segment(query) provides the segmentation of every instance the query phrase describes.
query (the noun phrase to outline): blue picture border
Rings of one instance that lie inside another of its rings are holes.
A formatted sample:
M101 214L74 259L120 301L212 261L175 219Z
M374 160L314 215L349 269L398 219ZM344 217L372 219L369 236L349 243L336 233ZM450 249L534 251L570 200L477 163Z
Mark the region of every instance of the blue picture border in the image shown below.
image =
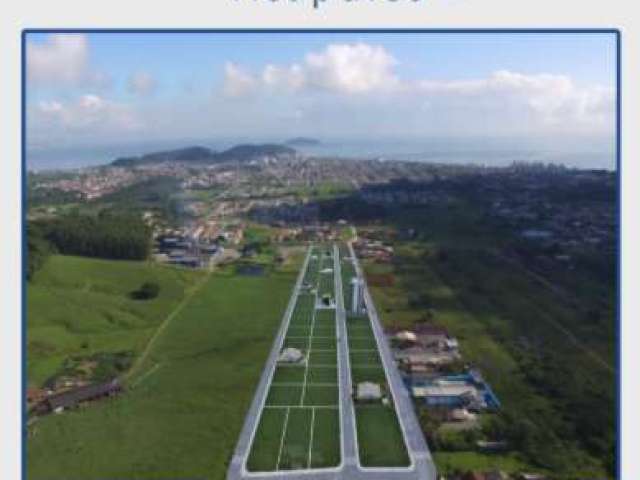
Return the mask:
M622 38L621 31L617 28L443 28L267 28L263 29L249 28L88 28L24 28L21 33L21 203L20 211L21 219L21 265L22 269L21 286L21 364L22 368L21 385L21 479L26 480L26 456L27 422L26 393L27 386L26 363L27 344L26 319L26 294L27 249L26 221L27 199L26 126L26 43L28 34L81 33L85 34L98 33L116 34L129 33L177 33L181 34L200 33L218 34L237 33L258 34L353 33L382 34L387 33L400 34L404 33L423 34L443 33L466 34L601 34L614 36L616 47L616 111L615 115L616 175L617 192L616 207L617 218L616 311L616 360L616 438L616 479L620 480L621 466L620 430L621 416L621 256L622 211L621 198L621 136Z

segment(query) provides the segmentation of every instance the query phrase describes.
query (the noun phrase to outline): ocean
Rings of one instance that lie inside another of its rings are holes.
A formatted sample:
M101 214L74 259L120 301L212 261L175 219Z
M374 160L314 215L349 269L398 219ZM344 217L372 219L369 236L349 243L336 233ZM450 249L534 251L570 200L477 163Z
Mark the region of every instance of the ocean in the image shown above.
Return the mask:
M576 168L593 168L614 170L616 166L615 151L612 144L598 140L575 141L567 140L561 142L508 139L464 139L438 138L423 140L327 140L316 145L294 147L300 152L309 155L323 157L341 157L347 159L363 158L389 160L404 160L451 164L474 164L488 166L505 166L517 162L536 162L560 164ZM223 150L239 143L277 143L283 140L252 140L238 139L167 141L119 145L110 145L41 149L27 149L27 168L32 171L73 169L107 164L119 157L139 155L156 151L199 145L216 150Z

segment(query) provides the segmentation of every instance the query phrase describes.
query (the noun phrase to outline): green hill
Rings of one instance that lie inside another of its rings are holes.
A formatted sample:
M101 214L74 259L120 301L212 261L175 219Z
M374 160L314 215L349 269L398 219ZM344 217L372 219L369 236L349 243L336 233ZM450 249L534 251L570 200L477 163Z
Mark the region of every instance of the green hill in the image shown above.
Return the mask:
M274 269L261 276L235 275L232 268L212 274L155 336L142 361L138 362L123 394L116 399L97 402L85 408L40 418L30 431L27 452L28 478L32 480L61 479L71 480L196 478L214 480L224 479L233 450L295 279L295 272ZM104 287L120 298L130 287L118 288L110 280L130 281L124 271L121 277L113 271L107 274ZM50 264L40 273L55 274L55 284L64 283L72 291L74 282L66 283L64 272L52 272ZM126 332L117 339L121 344L127 340ZM86 302L84 311L93 309L91 302Z
M267 156L272 157L290 157L296 155L296 150L287 145L273 144L241 144L220 152L216 152L207 148L198 146L151 153L136 157L125 157L114 160L110 165L118 167L133 167L163 163L210 164L229 162L247 162Z
M200 272L178 270L142 262L102 260L55 255L48 259L44 266L27 285L27 318L28 340L27 371L29 385L38 386L60 371L65 360L73 356L90 356L97 353L131 351L134 355L143 349L152 334L163 320L183 299L188 291L204 274ZM151 300L135 300L130 295L146 282L159 284L159 295Z

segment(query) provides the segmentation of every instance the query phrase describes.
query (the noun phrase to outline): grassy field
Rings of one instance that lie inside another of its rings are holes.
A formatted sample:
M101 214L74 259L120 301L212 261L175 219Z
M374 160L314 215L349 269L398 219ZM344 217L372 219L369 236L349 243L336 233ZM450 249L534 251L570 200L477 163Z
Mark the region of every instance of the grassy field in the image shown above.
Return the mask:
M160 479L190 478L223 479L255 388L293 285L295 274L274 272L264 276L236 276L225 270L210 276L202 287L165 327L155 340L149 353L130 380L126 392L117 399L100 402L79 410L42 418L32 426L27 447L28 477L32 480L80 480L113 478ZM165 317L168 309L157 309L158 316ZM116 280L129 282L119 273ZM82 325L82 316L76 320Z
M409 460L403 436L392 401L387 407L381 404L355 404L356 423L360 462L365 467L409 466ZM349 350L352 379L355 385L361 382L371 382L380 383L386 390L386 377L368 317L359 317L347 316Z
M530 468L527 464L520 459L517 454L486 454L470 451L463 451L459 452L434 452L433 457L438 467L438 472L442 474L471 470L482 471L491 471L500 470L509 473L517 473Z
M30 385L37 386L60 370L65 359L75 355L86 356L101 352L127 351L140 352L158 326L178 305L204 275L198 272L174 269L141 262L111 261L55 255L51 257L27 287L27 319L28 339L27 376ZM158 297L143 301L131 299L130 294L144 283L151 281L157 283L160 288Z
M355 406L357 435L360 461L364 467L406 467L410 463L403 437L393 406L386 406L379 404L373 405L359 405Z

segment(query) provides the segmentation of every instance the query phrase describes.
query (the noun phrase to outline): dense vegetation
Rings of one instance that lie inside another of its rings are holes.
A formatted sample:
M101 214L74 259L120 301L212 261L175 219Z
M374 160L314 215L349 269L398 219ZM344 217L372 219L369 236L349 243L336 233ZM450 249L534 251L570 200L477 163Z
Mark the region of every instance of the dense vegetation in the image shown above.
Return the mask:
M262 144L258 145L246 144L242 144L221 152L216 152L204 147L196 146L166 151L150 153L139 157L126 157L117 159L111 163L112 166L127 167L142 165L155 164L167 162L182 163L205 164L219 163L233 161L245 162L261 158L265 156L291 156L296 154L296 150L288 146L276 144Z
M369 203L364 200L356 193L346 197L335 199L323 199L318 202L319 212L319 217L321 221L336 221L342 219L353 221L364 221L379 220L385 218L387 213L387 208L381 205Z
M137 211L151 209L158 209L168 214L173 213L175 208L170 206L171 197L178 192L180 188L180 181L171 177L160 176L148 179L123 188L99 198L94 202L101 206L106 205L110 206L112 210L119 211L129 211L133 210Z
M30 207L35 207L43 205L51 206L78 202L80 199L80 195L76 192L65 191L58 189L39 189L29 188L27 202Z
M131 293L131 298L138 300L149 300L157 297L160 291L160 286L155 282L145 282L136 290Z
M44 236L43 230L39 224L29 223L27 227L27 267L26 276L28 280L31 280L36 272L41 269L44 264L51 253L53 249L52 245L48 242Z
M42 262L43 252L47 251L42 241L47 241L51 248L62 254L114 259L142 260L148 256L151 246L149 229L138 216L128 215L113 215L104 213L97 216L77 215L70 215L34 222L31 226L33 233L30 237L30 241L35 246L34 253L30 253L30 268L29 273L33 273Z
M374 289L386 321L405 325L429 315L430 320L444 325L460 339L465 360L479 366L504 404L502 412L484 425L481 432L435 435L433 418L423 417L430 444L436 451L469 453L478 438L507 441L510 452L516 452L520 461L555 474L564 479L615 471L615 315L614 265L605 265L607 273L599 276L578 264L569 275L559 270L552 273L555 290L531 277L521 265L500 255L495 248L506 243L482 222L473 206L466 205L447 217L447 209L417 209L391 213L402 230L412 226L418 233L418 240L395 242L398 253L391 268L375 267L374 273L396 276L397 282L391 287ZM452 456L446 456L453 466Z
M134 358L134 351L127 351L103 352L94 353L89 355L74 355L65 359L61 368L48 378L43 384L50 388L54 389L57 381L72 378L78 380L95 383L99 383L112 380L120 376L129 369Z

